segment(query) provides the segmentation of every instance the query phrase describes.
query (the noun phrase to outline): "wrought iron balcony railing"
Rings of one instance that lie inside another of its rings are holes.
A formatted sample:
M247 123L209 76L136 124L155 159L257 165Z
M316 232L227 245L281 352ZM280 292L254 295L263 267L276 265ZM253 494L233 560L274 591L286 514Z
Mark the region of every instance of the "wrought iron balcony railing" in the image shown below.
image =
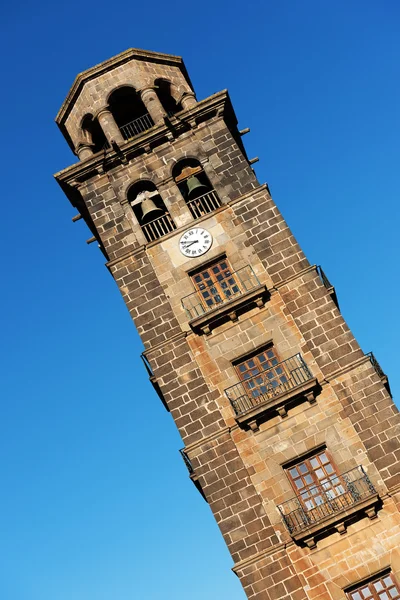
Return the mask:
M392 394L390 386L388 377L382 369L379 362L378 362L376 358L372 352L365 353L367 354L365 355L369 357L371 363L377 374L380 378L383 384L387 390L390 396L392 396Z
M201 485L193 468L191 461L186 452L185 449L180 449L180 453L183 459L189 473L189 476L192 481L199 492L202 496L205 501L208 502Z
M332 299L340 311L339 306L337 295L335 289L335 288L331 283L327 277L321 266L317 266L316 269L319 276L323 284L331 296Z
M141 225L143 231L148 242L150 242L162 237L167 234L173 231L176 227L174 222L168 212L159 217L145 224Z
M203 283L204 288L187 296L182 299L182 304L190 319L199 317L212 310L260 286L260 283L251 266L246 266L215 282L210 282L209 284Z
M365 500L377 495L376 491L369 478L361 465L343 474L330 476L326 483L308 487L296 497L278 506L289 533L294 536L334 517L345 511L349 512L351 508ZM375 517L375 510L367 512L370 518Z
M125 140L128 140L151 128L154 124L150 114L146 113L146 114L122 126L120 126L120 130Z
M322 282L328 291L332 290L334 287L330 282L327 277L321 266L317 266L316 268Z
M217 194L213 189L205 194L193 200L187 201L187 204L191 212L193 217L196 219L215 210L221 206L221 204Z
M232 386L225 390L227 396L236 414L241 415L254 408L269 401L274 398L292 390L313 379L312 375L300 354L296 354L272 367L267 369Z
M376 358L372 352L365 353L367 354L365 355L369 356L370 361L376 372L378 376L382 379L387 379L387 377Z
M194 470L191 462L189 457L184 449L180 449L180 453L188 470L190 476L194 475Z
M153 373L152 369L146 355L142 352L141 358L146 369L147 373L149 377L149 380L155 391L158 396L162 402L166 410L170 413L170 410L166 402L163 394L159 384L156 378Z

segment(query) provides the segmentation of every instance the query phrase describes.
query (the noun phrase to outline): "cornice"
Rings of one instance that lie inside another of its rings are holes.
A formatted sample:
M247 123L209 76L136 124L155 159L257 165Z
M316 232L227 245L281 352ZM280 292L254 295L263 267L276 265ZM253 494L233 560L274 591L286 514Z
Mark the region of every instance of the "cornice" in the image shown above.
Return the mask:
M75 180L84 180L101 173L116 162L121 161L121 157L126 158L136 152L141 151L144 153L151 152L152 148L157 142L161 143L171 135L171 129L164 123L154 126L150 129L122 144L118 153L112 149L99 153L95 156L76 163L56 173L54 176L59 183L71 184ZM220 108L227 108L233 111L229 96L228 91L225 89L199 102L193 107L181 112L170 118L172 125L176 126L177 133L184 132L185 125L190 125L189 121L201 117L211 111Z
M324 376L324 380L329 383L350 371L351 371L367 363L370 363L370 359L368 355L364 355L358 359L340 368L335 371Z
M264 550L253 555L248 558L236 563L232 569L233 572L237 575L239 571L253 564L270 556L279 552L284 551L290 546L294 546L294 542L290 541L277 543L266 550Z

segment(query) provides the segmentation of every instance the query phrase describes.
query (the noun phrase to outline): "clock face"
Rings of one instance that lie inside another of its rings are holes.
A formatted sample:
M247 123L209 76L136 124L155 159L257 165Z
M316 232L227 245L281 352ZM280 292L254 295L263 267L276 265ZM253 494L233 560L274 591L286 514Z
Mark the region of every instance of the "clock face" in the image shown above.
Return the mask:
M180 250L185 256L193 258L205 254L210 249L213 240L211 234L203 228L192 228L184 233L180 238L179 245Z

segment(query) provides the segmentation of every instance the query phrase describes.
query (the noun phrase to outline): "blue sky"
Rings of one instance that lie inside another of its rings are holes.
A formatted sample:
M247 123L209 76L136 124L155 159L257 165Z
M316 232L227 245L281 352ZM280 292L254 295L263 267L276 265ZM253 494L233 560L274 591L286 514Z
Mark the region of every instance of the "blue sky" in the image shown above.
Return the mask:
M139 357L143 348L97 246L84 244L90 235L83 223L71 224L72 209L51 175L76 161L53 121L77 73L131 46L182 55L200 99L228 87L241 127L252 128L245 140L250 157L260 156L256 169L260 182L268 181L271 192L311 262L321 264L336 288L343 313L365 352L372 349L389 375L395 397L399 386L397 297L399 293L398 189L399 103L399 4L395 0L279 1L178 3L174 2L72 2L10 3L3 9L0 42L2 53L2 259L1 330L2 399L0 421L0 597L4 600L133 600L244 600L240 583L230 571L232 562L208 507L189 480L178 451L182 444L173 422L150 387Z

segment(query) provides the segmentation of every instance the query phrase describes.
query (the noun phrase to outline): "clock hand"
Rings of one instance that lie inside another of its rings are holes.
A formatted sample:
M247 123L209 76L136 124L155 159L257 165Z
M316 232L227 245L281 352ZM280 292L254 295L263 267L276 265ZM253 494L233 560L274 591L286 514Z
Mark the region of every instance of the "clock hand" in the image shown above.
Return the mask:
M184 248L187 248L195 243L198 243L198 240L194 240L188 243L185 243L185 242L181 245L184 245Z

